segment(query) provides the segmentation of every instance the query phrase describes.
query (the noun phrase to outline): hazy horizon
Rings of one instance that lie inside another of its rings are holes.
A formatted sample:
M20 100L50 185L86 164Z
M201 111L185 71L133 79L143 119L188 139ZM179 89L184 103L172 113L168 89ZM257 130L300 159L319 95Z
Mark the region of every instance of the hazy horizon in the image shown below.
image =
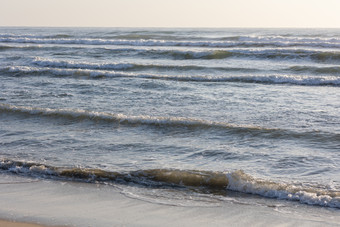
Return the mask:
M77 26L48 26L42 25L44 26L34 25L0 25L0 27L5 28L98 28L98 29L102 28L123 29L176 29L227 29L274 29L272 30L279 29L310 29L340 29L340 27L235 27L231 26L227 27L198 27L200 26L193 27L195 26L189 27L170 27L162 26L164 27L156 26L144 26L146 27L140 26L141 27L135 26L81 26L83 25Z
M219 0L203 1L205 0L167 1L145 0L100 0L95 3L89 0L75 0L71 1L61 0L52 0L48 1L40 0L23 1L17 0L0 0L2 7L0 15L0 27L14 27L123 27L160 28L340 28L340 15L337 11L340 7L340 1L334 0L284 0L273 1L269 0L242 0L238 1L232 0L223 1Z

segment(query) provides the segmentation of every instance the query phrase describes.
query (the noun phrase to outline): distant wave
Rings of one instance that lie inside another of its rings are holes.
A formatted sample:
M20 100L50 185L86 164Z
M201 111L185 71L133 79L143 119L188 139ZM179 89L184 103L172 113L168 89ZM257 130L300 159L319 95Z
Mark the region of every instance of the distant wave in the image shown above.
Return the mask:
M137 49L133 49L127 50L133 53L137 53L139 55L147 57L155 57L170 58L178 60L187 59L200 59L213 60L217 59L238 58L263 59L308 59L319 62L332 61L338 62L340 59L340 51L330 51L312 50L300 49L278 48L263 48L259 49L230 48L231 49L201 50L171 50L149 49L143 50ZM115 48L112 50L116 52Z
M61 60L53 60L47 59L35 58L32 62L32 64L39 66L46 67L69 68L74 69L91 69L112 70L117 70L130 69L136 67L136 68L143 67L143 65L134 64L120 63L102 63L80 62Z
M316 50L283 48L271 48L267 47L259 49L255 48L239 48L235 47L226 49L222 49L218 48L201 50L197 49L196 50L160 49L149 47L145 48L136 46L132 46L127 48L94 47L90 48L82 46L66 46L58 43L54 46L48 45L49 46L44 45L28 44L21 46L6 44L8 45L0 45L0 51L4 51L13 49L26 50L30 51L35 50L53 50L57 52L66 50L69 52L86 50L87 54L92 54L96 55L101 54L110 54L128 56L138 56L150 58L159 58L181 60L199 59L208 60L225 59L234 57L239 58L262 59L304 59L319 62L340 62L340 52L333 50Z
M340 75L340 66L327 67L323 67L305 66L293 66L288 68L289 71L300 73L305 73L322 74L339 75Z
M10 45L12 44L8 44L4 45L0 45L0 52L10 51L31 52L32 55L32 51L37 51L35 52L42 51L52 51L57 55L64 55L67 53L71 55L77 53L78 51L82 51L86 48L79 46L75 46L55 45L34 44L19 44ZM97 48L99 49L106 50L103 48ZM114 51L109 51L112 52ZM23 56L25 55L20 55Z
M27 114L33 116L44 116L54 118L79 119L79 120L84 119L98 121L104 121L129 126L133 126L146 125L158 127L182 127L194 130L215 129L220 130L224 130L229 133L247 135L257 137L263 137L269 139L281 139L296 140L296 139L309 141L326 143L339 144L340 138L340 134L332 133L308 131L310 132L297 132L289 130L276 128L269 128L253 125L244 125L199 119L183 117L150 116L146 115L135 116L105 112L90 111L79 109L57 109L34 107L17 106L8 104L0 103L0 113L8 113Z
M5 33L1 34L0 33L0 38L27 38L44 39L52 39L67 38L71 38L75 36L67 34L62 34L44 35L27 34L17 35L19 34L6 33L8 34Z
M233 76L225 75L219 76L199 75L195 76L187 75L163 75L159 74L137 73L120 72L101 70L79 69L65 69L44 67L44 68L24 66L12 66L8 67L0 68L0 72L7 73L18 76L31 75L29 76L42 75L64 76L85 77L95 78L108 77L124 77L137 78L154 79L195 82L230 82L251 83L274 84L287 84L309 86L340 86L340 77L334 76L315 76L293 75L284 75L280 74L268 75L243 75Z
M283 59L288 60L303 59L310 60L318 62L340 62L340 51L309 50L303 49L271 48L251 49L233 48L230 49L204 50L161 50L157 49L147 50L132 49L128 50L132 53L136 53L139 55L152 58L154 57L169 58L177 60L193 59L214 60L218 59L237 58L262 59ZM118 53L114 48L113 51Z
M5 45L0 45L0 51L1 51L12 49L16 47Z
M164 32L166 31L156 31L152 32L148 31L140 31L123 33L120 31L118 32L113 32L97 36L94 34L89 35L93 39L108 39L110 40L114 39L144 40L158 39L163 40L204 40L217 41L215 40L224 41L228 40L231 41L238 41L267 42L287 42L310 43L340 43L340 38L337 36L330 36L306 35L302 36L286 35L259 35L261 36L253 35L236 35L217 37L202 36L195 34L187 34L185 35L177 34L173 31ZM0 38L35 38L39 39L66 38L83 38L76 35L67 34L63 33L47 35L25 34L3 33L0 34Z
M94 55L103 54L110 54L128 56L139 56L153 59L154 58L159 58L179 60L201 59L206 60L211 60L233 58L266 59L304 59L319 62L340 62L340 51L299 49L283 48L263 48L259 49L243 48L215 49L191 50L167 49L158 49L150 47L145 48L132 46L127 48L94 47L90 48L82 46L67 46L60 44L54 45L56 46L35 44L26 44L25 46L21 46L6 44L8 45L0 45L0 51L4 51L14 49L25 50L29 51L36 50L53 50L57 52L66 50L69 52L86 50L89 55L94 54Z
M0 42L9 43L25 43L48 44L72 44L95 45L117 45L140 46L177 46L200 47L264 47L268 46L277 47L296 47L300 46L309 47L317 47L340 48L340 41L337 39L316 39L312 40L294 39L274 39L263 37L259 37L245 38L247 39L217 41L213 40L175 40L143 39L138 39L134 40L128 39L116 39L94 38L47 38L24 36L0 36Z
M101 63L83 62L79 62L67 60L55 60L49 59L35 58L32 62L33 65L44 67L62 68L77 69L87 69L110 70L144 70L148 69L183 70L206 70L206 69L222 71L234 71L251 72L255 72L259 71L258 69L250 68L223 67L209 67L194 65L172 65L150 64L145 64L123 63Z
M35 58L32 62L33 65L44 67L79 69L87 69L110 70L140 70L151 69L182 70L212 70L225 71L232 72L230 71L245 72L260 72L260 69L250 68L221 67L209 67L194 65L178 65L144 64L122 63L101 63L83 62L79 62L68 60L57 60L49 59ZM285 70L288 71L298 73L326 74L335 75L340 74L340 66L326 67L304 66L291 66Z
M221 190L231 190L244 193L259 195L265 197L289 200L311 205L316 205L335 208L340 208L340 191L327 189L327 187L315 186L304 186L285 183L280 183L268 180L258 179L239 170L231 172L220 172L192 170L162 169L154 169L140 170L125 172L116 172L99 169L77 168L58 167L32 162L26 162L4 159L0 161L0 170L22 175L32 176L40 178L59 179L75 181L118 183L122 184L132 182L140 186L153 187L170 187L174 189L177 187L196 187L198 190L203 187L208 189Z
M262 128L257 126L247 125L239 125L222 122L216 122L212 121L189 118L181 117L168 117L140 116L130 116L122 114L109 113L103 112L88 111L79 109L55 109L45 108L31 107L15 106L13 105L0 103L0 112L24 113L32 115L39 115L53 117L63 117L68 118L83 119L100 120L113 122L122 124L131 125L142 124L147 125L170 126L176 127L211 128L221 128L238 130L243 131L276 131L276 129L272 129Z
M302 36L284 36L278 35L272 36L274 35L262 36L256 36L253 35L249 36L239 36L238 40L243 41L265 42L282 42L303 43L340 43L340 38L338 37L318 37L308 36L310 37Z

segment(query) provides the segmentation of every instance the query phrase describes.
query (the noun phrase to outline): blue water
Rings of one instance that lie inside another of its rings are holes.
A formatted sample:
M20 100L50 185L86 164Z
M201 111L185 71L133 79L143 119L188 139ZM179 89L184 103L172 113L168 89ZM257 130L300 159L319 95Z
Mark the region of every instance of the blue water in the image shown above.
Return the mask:
M213 197L227 191L255 194L268 198L275 198L340 209L340 30L332 29L130 29L98 28L1 28L0 32L0 154L2 171L9 174L19 174L31 177L98 182L113 184L133 184L144 187L150 197L157 197L157 192L147 189L152 188L187 190L209 191Z

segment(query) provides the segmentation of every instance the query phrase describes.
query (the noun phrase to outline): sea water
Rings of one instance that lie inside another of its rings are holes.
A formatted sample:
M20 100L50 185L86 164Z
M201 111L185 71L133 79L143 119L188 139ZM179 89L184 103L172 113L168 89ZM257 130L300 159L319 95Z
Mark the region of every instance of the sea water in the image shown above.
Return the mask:
M340 209L340 29L211 29L55 28L9 28L1 27L0 32L0 168L2 174L54 181L81 182L118 187L127 196L161 204L210 206L215 203L235 201L246 203L260 198L261 203L271 204L275 200L289 206L300 205Z

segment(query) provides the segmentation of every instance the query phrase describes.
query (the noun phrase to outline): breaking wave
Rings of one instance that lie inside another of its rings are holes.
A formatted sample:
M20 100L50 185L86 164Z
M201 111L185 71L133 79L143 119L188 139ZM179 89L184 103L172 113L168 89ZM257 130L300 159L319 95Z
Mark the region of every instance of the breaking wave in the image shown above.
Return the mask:
M101 63L83 62L79 62L63 60L56 60L36 58L32 63L34 65L44 67L60 68L73 69L86 69L109 70L142 70L155 69L162 70L160 69L169 70L204 70L208 69L222 71L236 71L251 72L255 72L259 71L258 69L250 68L223 67L209 67L194 65L172 65L150 64L145 64L123 63Z
M80 69L68 69L50 68L46 67L44 68L24 66L11 66L0 69L0 72L7 73L17 76L22 76L27 75L31 76L38 75L67 76L96 78L107 77L121 77L136 78L153 79L195 82L228 82L251 83L274 84L287 84L309 86L340 86L340 77L334 76L316 76L273 74L275 75L259 75L255 74L251 75L240 75L236 76L224 75L220 76L204 75L165 75L159 74L137 73L119 72L102 70ZM107 67L129 67L129 64L118 65L110 64L112 65ZM231 69L228 70L243 70L241 69ZM89 67L96 67L95 64Z
M61 35L59 36L46 37L23 35L22 36L10 35L4 35L0 36L0 42L15 43L25 43L48 44L73 44L96 45L119 45L142 46L182 46L205 47L235 47L239 46L246 47L263 47L267 46L284 47L304 46L319 47L340 48L340 40L336 38L327 39L313 38L298 38L276 37L239 37L236 41L235 39L213 40L194 41L190 40L144 39L116 39L94 38L74 38Z
M4 51L14 49L25 50L29 51L34 50L53 50L57 52L68 51L85 51L89 54L97 55L100 54L107 54L129 56L138 56L150 58L168 58L176 60L192 60L197 59L208 60L225 59L233 57L239 58L262 59L305 59L320 62L340 62L340 52L335 50L314 50L290 48L281 47L277 48L272 48L268 47L262 48L239 48L236 46L231 48L223 49L218 48L208 49L183 50L177 49L161 49L153 48L149 46L145 48L136 46L132 46L125 48L111 47L107 46L103 47L94 47L90 48L79 45L66 46L62 44L55 43L55 46L51 45L37 44L27 44L23 46L13 45L0 45L0 51Z
M184 188L202 190L207 193L206 189L221 190L219 191L230 190L242 193L258 195L265 197L297 201L305 204L336 208L340 208L340 191L336 189L329 189L323 186L309 186L297 185L286 183L280 183L268 180L259 179L247 174L240 170L229 172L202 171L194 170L162 169L155 169L139 170L124 172L117 172L99 169L84 168L60 167L31 162L26 162L3 159L0 163L0 169L7 172L34 177L75 181L83 181L91 183L116 183L121 184L132 183L146 187L168 188L177 189Z
M324 67L306 66L293 66L288 69L288 70L294 72L301 73L305 73L322 74L339 75L340 73L340 66Z
M128 126L136 126L143 125L159 127L182 127L194 130L214 129L219 130L223 130L229 133L246 135L250 136L267 138L268 139L284 139L293 140L297 138L309 141L321 141L324 143L338 144L340 140L340 135L335 133L328 133L316 131L298 132L285 129L275 128L267 128L254 125L243 125L224 122L213 121L193 118L181 117L150 116L146 115L135 116L105 112L100 112L77 109L57 109L34 107L17 106L8 104L0 103L0 113L15 113L49 117L54 118L79 119L80 120L84 119L96 121L101 121L115 123Z
M138 116L130 116L122 114L109 113L103 112L88 111L79 109L52 109L48 108L28 107L18 106L7 104L0 103L0 112L22 113L26 114L35 115L39 115L51 117L61 117L68 118L81 119L100 120L129 125L135 125L137 124L163 126L183 127L220 128L240 130L247 131L256 131L260 130L267 131L276 131L276 129L272 129L262 128L257 126L245 125L239 125L222 122L216 122L212 121L189 118L181 117L157 117L144 115Z
M210 67L194 65L177 65L145 64L123 63L102 63L82 62L78 62L67 60L54 60L48 59L36 58L32 62L32 64L37 66L44 67L60 68L73 69L86 69L109 70L144 70L148 69L185 70L206 70L206 69L222 71L258 72L260 71L259 69L251 68L222 67ZM291 72L300 73L325 74L336 75L340 74L340 67L338 66L325 67L307 66L292 66L286 69L286 70Z
M52 39L67 38L71 38L74 36L72 35L66 34L62 34L44 35L26 34L19 35L17 34L6 33L4 34L0 34L0 38L27 38L44 39Z
M141 68L144 66L142 65L135 64L117 63L102 63L78 62L62 60L53 60L37 58L31 63L38 66L47 67L67 68L76 69L91 69L112 70L124 70L134 68Z

